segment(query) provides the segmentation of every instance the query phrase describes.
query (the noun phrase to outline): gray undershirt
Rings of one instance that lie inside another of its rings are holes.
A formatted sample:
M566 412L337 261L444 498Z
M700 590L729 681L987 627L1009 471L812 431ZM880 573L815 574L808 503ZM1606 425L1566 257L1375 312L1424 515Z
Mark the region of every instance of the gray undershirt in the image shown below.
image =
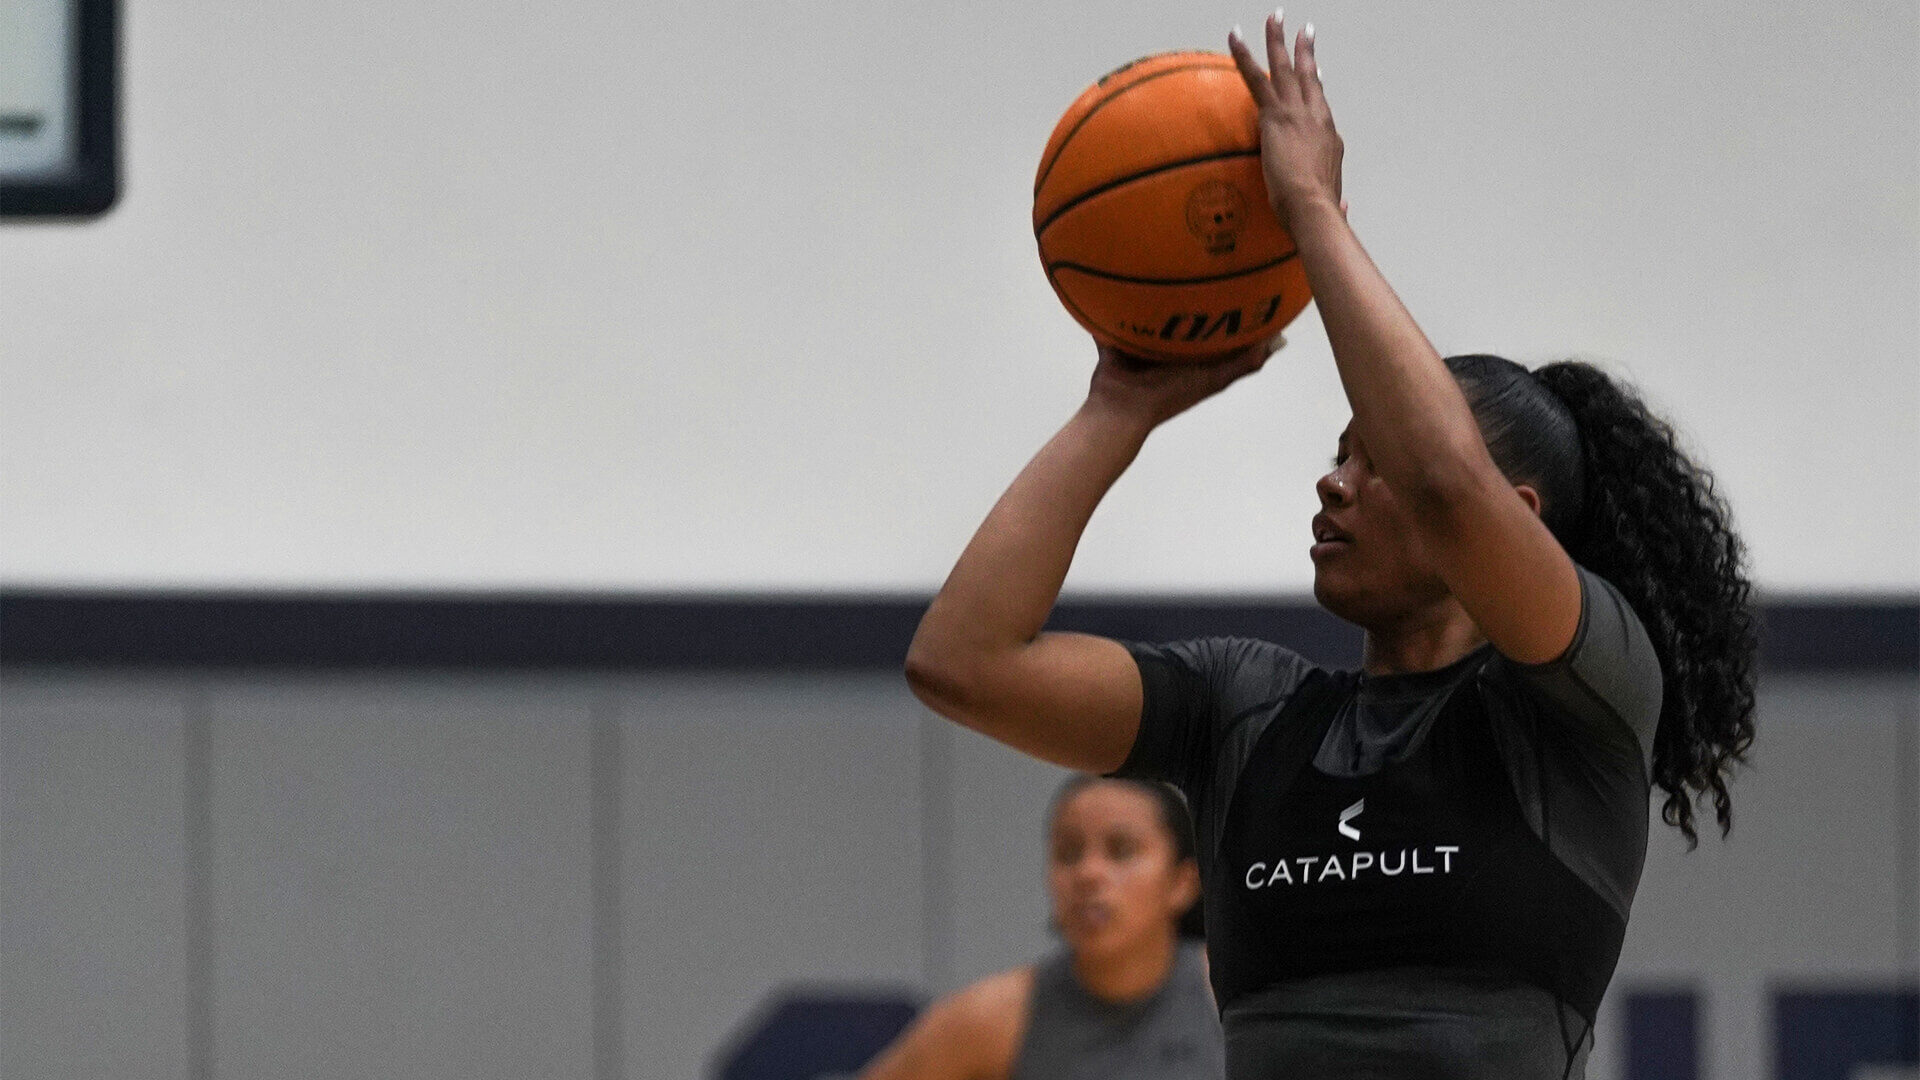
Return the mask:
M1072 973L1070 954L1059 952L1036 966L1027 1027L1009 1080L1220 1080L1224 1075L1224 1052L1221 1028L1198 944L1182 943L1167 981L1143 1001L1121 1004L1105 1001L1089 993Z

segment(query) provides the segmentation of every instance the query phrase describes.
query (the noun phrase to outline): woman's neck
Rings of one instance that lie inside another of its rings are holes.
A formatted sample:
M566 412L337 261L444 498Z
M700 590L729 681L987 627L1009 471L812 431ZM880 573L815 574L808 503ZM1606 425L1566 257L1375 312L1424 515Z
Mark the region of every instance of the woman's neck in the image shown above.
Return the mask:
M1457 601L1450 597L1389 624L1366 627L1362 669L1369 675L1390 675L1438 670L1452 664L1486 643L1485 637Z
M1169 978L1177 953L1177 939L1169 936L1166 940L1112 955L1097 956L1078 951L1072 955L1072 970L1077 980L1085 990L1096 998L1115 1004L1128 1004L1145 999L1157 991Z

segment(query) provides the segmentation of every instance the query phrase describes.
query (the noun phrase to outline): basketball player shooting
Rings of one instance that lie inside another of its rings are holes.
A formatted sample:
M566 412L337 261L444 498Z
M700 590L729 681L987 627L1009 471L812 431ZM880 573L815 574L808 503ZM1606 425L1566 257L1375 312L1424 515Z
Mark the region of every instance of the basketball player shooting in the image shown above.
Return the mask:
M1317 491L1309 552L1317 602L1366 633L1356 669L1324 669L1282 645L1231 637L1147 644L1044 630L1079 540L1099 502L1160 424L1262 368L1271 346L1257 343L1210 363L1153 363L1104 344L1085 402L1015 479L977 531L924 616L906 662L910 685L937 712L1027 753L1074 769L1175 783L1195 809L1211 968L1233 1080L1301 1076L1566 1078L1583 1074L1595 1015L1618 957L1643 862L1656 790L1665 822L1694 837L1696 800L1707 800L1723 833L1732 821L1726 778L1752 741L1754 634L1742 545L1708 476L1632 390L1583 362L1529 369L1492 355L1439 356L1340 212L1343 146L1318 76L1311 26L1289 45L1278 11L1266 23L1260 56L1235 32L1229 51L1257 107L1264 194L1297 246L1353 416Z

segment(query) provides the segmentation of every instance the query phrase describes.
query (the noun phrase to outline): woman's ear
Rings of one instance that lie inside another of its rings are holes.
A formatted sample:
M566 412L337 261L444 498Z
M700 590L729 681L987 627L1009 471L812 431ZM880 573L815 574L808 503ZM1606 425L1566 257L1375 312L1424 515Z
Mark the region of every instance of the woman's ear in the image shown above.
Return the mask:
M1199 902L1201 891L1197 860L1188 857L1180 863L1176 869L1177 879L1175 885L1174 900L1178 914L1183 914L1195 904Z
M1516 484L1514 489L1537 517L1541 514L1542 501L1536 489L1526 484Z

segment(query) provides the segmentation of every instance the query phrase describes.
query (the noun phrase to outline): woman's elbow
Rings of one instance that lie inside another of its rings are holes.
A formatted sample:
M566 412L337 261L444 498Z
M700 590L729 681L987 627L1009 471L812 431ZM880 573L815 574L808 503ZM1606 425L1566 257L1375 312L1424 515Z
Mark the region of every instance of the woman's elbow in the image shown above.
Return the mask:
M936 702L947 693L951 680L946 667L941 664L937 655L929 650L922 648L917 640L908 652L904 667L906 681L917 697L932 707L938 708Z
M969 666L951 649L944 649L917 635L908 652L904 667L905 680L917 697L930 708L948 717L958 719L957 715L974 695L972 688L976 679L968 674Z
M907 655L904 671L909 687L927 707L946 718L971 729L991 734L997 723L996 718L1006 709L1007 672L998 653L948 646L936 648L917 638Z

